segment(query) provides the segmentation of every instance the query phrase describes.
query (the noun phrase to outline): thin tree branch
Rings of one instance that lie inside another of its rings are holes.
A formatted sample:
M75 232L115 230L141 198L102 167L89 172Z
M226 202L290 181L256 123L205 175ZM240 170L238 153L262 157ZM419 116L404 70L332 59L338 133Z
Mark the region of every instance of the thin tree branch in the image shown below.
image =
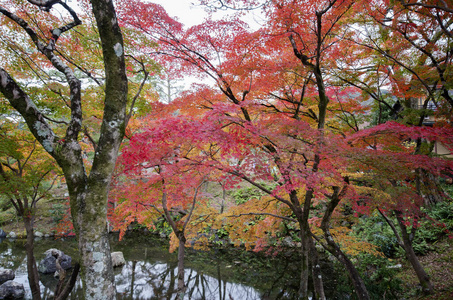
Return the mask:
M236 215L230 215L226 217L237 217L250 215L263 216L270 216L281 219L294 222L296 222L298 221L293 218L282 216L270 213L254 213L250 212L252 213L243 213Z

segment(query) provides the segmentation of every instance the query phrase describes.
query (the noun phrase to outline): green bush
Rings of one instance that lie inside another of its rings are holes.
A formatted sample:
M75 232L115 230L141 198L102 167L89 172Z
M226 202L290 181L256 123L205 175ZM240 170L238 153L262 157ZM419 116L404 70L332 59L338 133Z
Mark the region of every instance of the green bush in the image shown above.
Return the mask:
M3 225L10 223L14 220L17 220L17 217L16 212L14 208L10 208L9 210L3 211L0 212L0 226Z
M165 219L164 217L160 217L154 224L155 228L156 229L152 232L162 234L168 237L173 231L171 227Z
M394 262L384 257L380 257L368 254L361 254L358 260L358 269L362 276L372 299L382 299L381 296L385 294L387 299L399 299L398 293L401 289L402 281L395 276L399 273L399 269Z
M49 211L50 215L51 216L54 223L58 223L62 220L68 209L67 205L66 205L63 203L55 203L54 205L53 203Z
M453 203L445 201L423 210L428 215L421 220L419 226L416 231L412 245L417 255L424 255L435 248L431 245L449 232L453 231ZM380 251L390 258L398 257L404 255L404 251L398 248L397 240L393 232L382 216L377 213L369 217L362 217L353 227L353 234L379 247ZM396 224L395 218L390 219Z
M397 255L397 251L398 245L397 240L392 230L383 217L376 213L369 217L363 216L353 227L353 231L356 236L364 240L377 246L379 249L386 257L393 258Z
M447 184L445 180L446 179L441 179L441 187L444 192L450 197L450 202L453 198L453 184Z
M435 220L439 221L441 223L445 224L445 227L441 226L435 226L439 229L435 230L440 233L445 231L445 229L449 230L453 230L453 202L449 202L445 201L446 202L440 202L435 205L428 211L428 215ZM427 222L431 224L433 223L431 222Z
M237 205L245 203L250 199L254 198L258 198L262 196L263 194L264 193L256 188L246 187L248 188L242 188L234 191L231 196L232 196L235 201Z
M253 198L259 198L264 195L266 195L266 193L256 187L243 187L245 188L240 188L233 191L231 195L237 205L242 204ZM266 189L273 190L274 186L269 185L265 183L261 183Z
M0 211L5 211L13 207L12 203L11 202L8 198L4 197L1 197L0 195Z
M413 246L415 253L423 255L435 248L431 244L435 242L448 233L446 232L453 231L453 203L444 201L436 204L424 210L428 216L428 218L424 218L421 223L419 228L418 228L413 242Z

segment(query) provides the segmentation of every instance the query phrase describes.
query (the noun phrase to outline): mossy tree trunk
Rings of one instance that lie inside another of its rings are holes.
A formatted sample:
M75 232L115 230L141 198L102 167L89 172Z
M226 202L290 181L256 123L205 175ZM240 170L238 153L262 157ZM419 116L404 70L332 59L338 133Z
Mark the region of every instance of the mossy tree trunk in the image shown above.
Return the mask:
M73 22L51 31L52 35L47 44L42 41L34 30L22 19L2 6L0 12L19 25L28 36L42 55L46 57L53 67L64 75L70 90L70 103L71 115L64 138L57 136L42 112L28 95L13 79L6 69L0 68L0 91L10 103L23 117L32 133L45 149L57 162L62 169L68 186L73 222L76 230L81 258L82 279L84 286L85 299L115 299L116 295L107 229L107 199L109 187L119 148L126 126L127 80L125 70L123 38L117 20L113 2L109 0L91 0L92 10L95 17L102 45L106 79L105 84L104 114L98 143L95 150L95 155L89 177L85 170L81 147L78 140L82 127L82 112L81 83L72 70L58 55L55 50L55 45L60 35L81 23L76 14L68 5L63 6L73 18ZM57 1L28 1L48 11Z

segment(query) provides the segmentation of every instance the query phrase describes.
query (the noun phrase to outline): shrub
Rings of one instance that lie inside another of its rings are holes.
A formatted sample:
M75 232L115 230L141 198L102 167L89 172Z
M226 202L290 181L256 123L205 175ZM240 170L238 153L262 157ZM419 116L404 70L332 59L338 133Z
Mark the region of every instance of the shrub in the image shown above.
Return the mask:
M369 242L377 246L379 249L386 257L393 258L397 255L397 249L398 247L397 240L391 228L386 222L384 218L376 213L369 217L363 216L365 217L360 218L358 223L353 226L353 231L356 236Z
M258 198L266 194L266 193L262 191L256 187L243 187L245 188L240 188L233 191L231 195L235 201L236 205L242 204L253 198ZM270 190L273 190L274 186L264 183L261 184L266 188Z
M8 210L0 212L0 225L8 224L14 220L17 220L17 216L16 212L14 208L13 208L8 209Z
M51 216L54 223L59 223L63 218L66 213L68 208L66 204L62 203L54 203L56 204L52 204L50 211L49 209L50 216Z

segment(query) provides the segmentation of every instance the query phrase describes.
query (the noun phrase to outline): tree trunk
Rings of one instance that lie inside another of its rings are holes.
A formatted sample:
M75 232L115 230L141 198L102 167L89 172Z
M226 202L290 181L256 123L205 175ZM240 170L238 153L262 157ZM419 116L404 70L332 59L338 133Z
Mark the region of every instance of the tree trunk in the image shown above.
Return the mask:
M407 229L401 214L402 213L396 212L397 221L401 230L402 244L407 258L413 267L419 280L420 284L422 288L422 292L427 295L433 293L434 289L429 277L417 257L412 246L412 240L407 231Z
M299 297L302 299L308 299L308 282L310 267L311 266L312 277L314 288L314 299L325 299L325 296L321 271L321 268L319 262L319 257L311 233L308 222L304 225L301 224L304 220L300 220L300 223L299 222L301 228L300 235L302 243L301 252L301 269L299 291Z
M71 212L74 225L78 240L78 245L80 256L81 277L84 288L84 296L86 300L109 299L116 299L116 292L108 238L107 217L107 198L111 172L114 169L110 162L106 162L101 168L99 161L108 159L99 155L97 162L94 163L89 177L85 180L80 179L75 182L67 179L67 183L71 201ZM72 176L65 173L65 177L70 179L78 177L73 167L71 170ZM83 171L79 170L80 178L87 178L82 176ZM110 160L115 161L116 157L110 158Z
M105 226L103 230L99 230L98 224L93 224L94 222L89 222L80 226L78 233L78 238L79 250L81 254L82 280L84 287L85 300L91 299L95 300L100 299L116 299L116 291L114 283L114 277L107 231ZM101 215L99 219L103 219Z
M311 204L313 197L313 190L307 189L306 191L303 209L300 214L296 214L296 216L299 215L299 223L301 228L301 232L303 232L303 244L306 248L307 272L308 274L308 262L311 266L313 285L314 283L314 299L325 299L325 296L321 270L319 263L318 253L315 246L311 231L310 226L308 222L310 215ZM319 156L315 154L315 164L312 171L317 171L317 167L319 163Z
M302 228L303 228L301 224L300 226L301 228L300 235L302 243L301 252L301 270L299 288L298 294L300 299L308 299L308 280L309 274L308 257L309 253L308 240L303 232Z
M116 299L116 292L108 238L107 217L107 204L109 188L119 149L127 124L127 117L126 110L128 90L128 85L125 68L123 37L118 23L113 1L107 0L91 0L92 8L101 40L106 80L105 87L104 113L101 128L101 133L97 146L90 174L85 186L76 186L77 202L71 205L71 209L78 205L74 220L77 224L79 249L81 256L82 278L86 300Z
M0 68L0 91L25 120L30 131L43 147L57 162L64 173L69 192L73 221L78 238L81 261L82 279L84 286L85 299L116 299L116 294L106 224L108 190L118 154L118 150L124 134L128 119L126 112L128 88L124 56L124 46L122 34L117 19L113 1L109 0L91 0L92 11L95 18L102 47L105 75L105 93L103 119L90 174L86 174L79 135L82 129L83 116L81 94L81 83L71 68L54 52L56 40L62 32L61 28L52 32L53 37L46 46L27 23L1 6L0 12L14 21L24 29L40 52L45 56L55 69L64 74L70 91L70 103L71 117L63 138L55 133L38 107L31 98L13 79L4 69ZM42 7L45 5L48 9L60 1L28 1ZM65 26L66 31L80 23L75 12L66 8L74 18L71 26Z
M70 279L69 282L67 282L66 286L61 290L58 288L56 289L60 291L61 292L55 294L55 300L62 300L67 299L70 293L73 289L75 285L79 272L80 268L80 264L77 262L76 262Z
M32 294L34 300L41 299L39 279L39 276L34 255L34 237L33 220L33 216L29 216L24 214L23 217L24 225L26 230L27 240L25 247L27 256L27 270L29 283Z
M311 270L314 289L314 293L313 298L318 299L324 300L325 296L322 277L320 264L319 263L319 257L312 237L310 232L305 232L309 230L309 226L302 226L305 228L301 232L305 231L301 239L302 241L302 246L301 253L302 251L301 266L301 277L299 289L299 296L304 299L308 299L308 288L309 266L311 266Z
M370 298L366 287L359 273L349 258L343 253L339 247L335 242L329 231L322 228L326 237L327 245L323 245L325 249L331 253L345 268L348 273L348 276L352 282L357 296L359 300L369 300Z
M178 239L179 239L178 256L178 271L177 278L178 282L177 295L176 299L180 299L180 300L184 299L185 289L184 275L185 273L184 267L185 251L185 237L183 236L179 236Z
M419 173L417 185L417 192L423 196L426 206L431 206L444 201L444 196L442 192L442 189L438 182L438 179L435 178L433 174L427 172L424 170L420 169L416 171Z
M356 294L359 300L369 300L370 298L366 287L359 273L349 258L342 252L340 248L334 240L330 232L330 222L332 214L335 209L339 203L346 193L349 185L349 180L346 176L345 180L345 184L341 191L339 187L335 186L333 189L334 191L328 204L323 217L321 224L321 229L323 230L327 245L323 245L325 249L329 251L346 269L355 289Z
M319 256L313 239L310 235L309 240L309 245L310 261L312 272L313 281L314 287L314 299L324 300L326 299L323 286L323 282L320 263L319 260Z
M134 292L135 280L135 276L136 270L137 260L133 260L132 265L131 283L131 287L130 298L133 299L134 299ZM146 261L146 258L145 259Z
M349 258L345 255L331 238L330 239L329 245L334 247L333 251L330 251L342 264L346 269L355 289L356 294L359 300L369 300L370 298L366 287L359 273Z
M415 233L415 229L410 235L407 231L407 227L404 223L401 212L397 211L393 211L397 219L397 222L401 230L401 236L398 232L395 226L391 220L387 216L384 212L379 209L377 210L386 221L391 228L394 233L400 247L401 247L405 250L405 254L407 258L413 267L419 280L423 293L427 294L431 294L435 292L429 277L420 263L413 249L412 244L412 240Z

